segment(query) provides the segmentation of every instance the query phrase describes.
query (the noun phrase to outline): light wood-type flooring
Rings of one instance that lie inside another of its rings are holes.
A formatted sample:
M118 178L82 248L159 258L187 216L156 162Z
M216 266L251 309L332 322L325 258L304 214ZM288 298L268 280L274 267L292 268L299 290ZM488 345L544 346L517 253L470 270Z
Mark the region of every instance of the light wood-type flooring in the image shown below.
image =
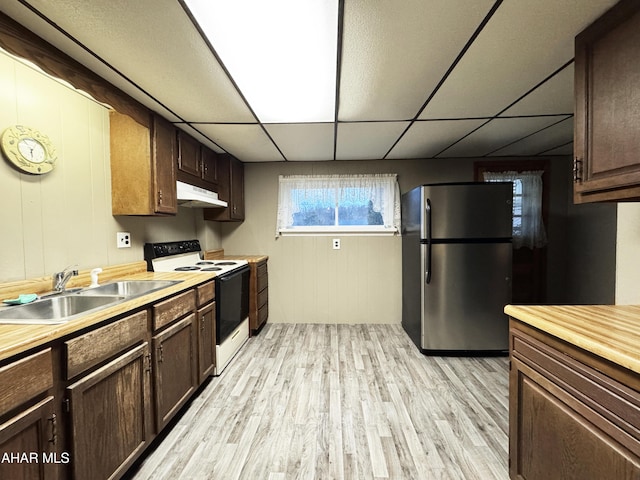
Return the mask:
M268 324L259 335L249 340L223 374L207 384L166 436L139 466L131 478L138 480L182 479L263 480L308 479L489 479L508 479L508 357L431 357L420 354L400 325L356 325Z

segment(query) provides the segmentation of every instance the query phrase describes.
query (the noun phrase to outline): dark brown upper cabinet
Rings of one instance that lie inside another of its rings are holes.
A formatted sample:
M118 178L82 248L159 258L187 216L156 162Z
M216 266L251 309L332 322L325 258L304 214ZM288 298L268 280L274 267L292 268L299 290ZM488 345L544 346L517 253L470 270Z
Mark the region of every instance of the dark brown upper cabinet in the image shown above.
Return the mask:
M640 61L640 4L637 0L622 0L577 36L575 40L575 107L574 160L574 203L634 200L640 199Z
M208 190L217 192L218 182L217 156L215 152L200 143L184 132L178 131L177 134L178 154L177 159L177 179L188 184L195 185Z

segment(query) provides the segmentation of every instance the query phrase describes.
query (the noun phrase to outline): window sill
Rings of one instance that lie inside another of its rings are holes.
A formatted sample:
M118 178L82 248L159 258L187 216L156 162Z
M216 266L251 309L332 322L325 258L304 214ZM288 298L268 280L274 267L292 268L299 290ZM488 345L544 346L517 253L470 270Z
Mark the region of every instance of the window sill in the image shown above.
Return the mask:
M280 236L328 236L337 235L360 236L391 236L399 234L397 228L388 228L357 226L345 226L343 227L302 227L283 229L279 231Z

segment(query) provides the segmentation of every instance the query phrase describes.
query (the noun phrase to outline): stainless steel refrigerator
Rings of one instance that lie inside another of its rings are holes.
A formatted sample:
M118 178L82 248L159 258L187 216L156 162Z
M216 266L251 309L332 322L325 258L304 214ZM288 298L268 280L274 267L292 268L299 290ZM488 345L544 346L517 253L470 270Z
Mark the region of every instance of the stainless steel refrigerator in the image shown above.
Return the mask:
M511 301L512 230L512 182L486 183L459 183L422 185L402 195L402 256L403 282L402 325L418 348L425 354L494 354L508 351L508 318L503 312L503 307Z

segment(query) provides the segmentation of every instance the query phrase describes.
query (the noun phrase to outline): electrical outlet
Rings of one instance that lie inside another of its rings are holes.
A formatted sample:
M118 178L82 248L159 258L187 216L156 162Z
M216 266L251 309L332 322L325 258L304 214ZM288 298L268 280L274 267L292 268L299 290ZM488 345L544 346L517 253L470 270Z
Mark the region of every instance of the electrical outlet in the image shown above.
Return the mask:
M130 248L131 246L131 237L129 232L117 232L117 248Z
M333 239L332 244L333 245L333 249L340 249L341 247L340 239Z

